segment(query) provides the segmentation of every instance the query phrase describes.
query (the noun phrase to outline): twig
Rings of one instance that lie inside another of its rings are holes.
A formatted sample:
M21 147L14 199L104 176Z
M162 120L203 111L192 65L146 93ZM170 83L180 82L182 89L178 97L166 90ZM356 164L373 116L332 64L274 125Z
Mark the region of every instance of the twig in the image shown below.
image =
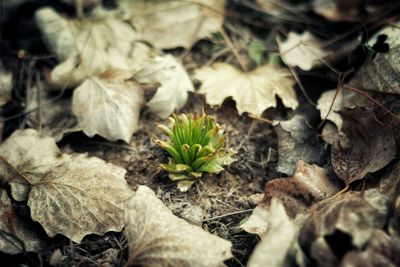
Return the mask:
M205 219L201 222L206 222L222 218L226 217L240 214L250 212L254 210L252 209L246 209L248 210L238 211L237 211L221 215L211 218Z

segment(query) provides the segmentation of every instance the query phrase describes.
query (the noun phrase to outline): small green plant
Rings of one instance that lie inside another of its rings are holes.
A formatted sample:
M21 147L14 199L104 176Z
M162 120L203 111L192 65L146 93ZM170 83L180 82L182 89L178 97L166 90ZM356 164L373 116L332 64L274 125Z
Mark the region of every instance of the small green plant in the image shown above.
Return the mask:
M174 114L170 119L172 124L170 128L161 124L157 126L166 133L170 138L170 142L157 140L157 144L169 153L170 157L168 164L161 164L160 167L167 171L171 180L178 181L178 187L181 191L185 191L197 180L202 177L202 173L218 173L224 170L222 166L228 165L234 161L232 157L235 153L232 149L229 150L224 147L226 137L223 132L220 126L215 122L213 118L204 114L200 116L197 114L187 116L183 113L179 117Z

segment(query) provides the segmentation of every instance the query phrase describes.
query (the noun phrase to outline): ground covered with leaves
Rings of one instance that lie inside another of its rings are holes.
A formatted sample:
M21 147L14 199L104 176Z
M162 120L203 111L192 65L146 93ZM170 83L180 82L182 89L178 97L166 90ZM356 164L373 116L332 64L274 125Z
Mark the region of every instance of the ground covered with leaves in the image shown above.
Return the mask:
M398 154L400 131L400 5L398 1L286 0L163 0L12 0L0 2L1 28L0 51L0 260L7 266L299 266L400 266L400 166ZM201 114L210 115L205 126L185 137ZM177 119L167 119L174 114L189 114L179 119L186 128L175 130Z

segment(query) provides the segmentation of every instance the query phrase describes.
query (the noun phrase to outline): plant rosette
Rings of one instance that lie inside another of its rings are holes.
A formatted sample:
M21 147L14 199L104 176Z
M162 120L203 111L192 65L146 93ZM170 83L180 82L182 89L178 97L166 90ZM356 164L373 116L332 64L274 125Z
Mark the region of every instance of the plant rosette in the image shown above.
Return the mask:
M202 177L203 173L220 173L225 169L221 166L229 165L236 160L232 157L237 153L232 149L225 148L225 142L226 136L221 126L218 125L212 117L207 115L189 114L189 116L182 114L178 116L173 114L170 118L172 127L168 127L164 125L158 125L156 126L166 133L170 139L169 142L158 140L156 142L161 148L168 152L170 156L168 164L160 164L160 167L169 173L169 178L174 181L177 181L177 186L179 190L183 192L188 190L196 181Z

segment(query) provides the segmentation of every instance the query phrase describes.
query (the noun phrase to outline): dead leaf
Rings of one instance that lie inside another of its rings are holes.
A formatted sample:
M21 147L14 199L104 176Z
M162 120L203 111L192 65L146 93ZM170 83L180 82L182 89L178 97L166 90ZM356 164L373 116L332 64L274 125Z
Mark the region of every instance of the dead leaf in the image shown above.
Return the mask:
M354 181L362 178L369 173L375 172L386 166L389 162L395 158L396 154L396 145L391 127L387 124L383 124L376 119L373 112L365 108L359 107L353 109L346 109L339 112L343 121L342 129L338 140L332 144L331 153L332 165L335 172L347 185Z
M94 233L100 235L102 235L109 231L121 231L124 226L123 217L126 202L131 197L133 193L129 188L124 178L126 171L122 168L116 166L94 157L89 158L85 155L64 155L65 160L62 165L52 170L36 182L31 182L31 190L28 201L28 206L30 207L32 219L39 222L43 227L48 235L52 237L59 233L63 234L76 243L80 243L84 236Z
M119 69L136 71L141 68L143 63L150 57L151 49L146 45L137 41L138 36L132 27L118 18L116 13L112 11L108 11L98 8L88 17L81 19L67 19L63 17L51 8L46 7L38 10L35 15L35 20L49 49L54 52L61 63L52 70L51 75L51 84L56 88L61 90L67 86L72 87L78 85L87 78L95 76L111 69Z
M389 237L383 230L374 230L370 239L364 251L354 251L347 253L341 262L340 266L349 267L360 267L369 266L373 267L388 266L396 267L394 266L400 266L400 240Z
M207 232L196 226L189 224L184 220L174 216L170 210L158 199L153 191L145 186L139 186L134 196L128 203L125 216L126 224L125 232L127 236L129 245L129 253L128 266L138 265L143 266L202 266L206 267L217 266L221 266L224 260L232 256L230 251L231 243Z
M202 84L199 93L205 94L207 103L211 105L221 105L227 97L232 97L236 102L236 106L240 115L245 112L257 115L261 115L264 110L271 107L276 107L276 96L279 96L285 106L294 109L298 106L295 92L293 89L294 81L291 76L291 74L284 69L272 66L266 65L259 67L248 73L242 72L231 65L224 63L215 63L210 67L206 67L196 70L195 74L195 78L199 80Z
M352 1L344 0L315 0L313 3L313 8L314 12L322 16L331 21L335 22L339 22L343 21L348 22L359 22L367 19L374 15L376 15L390 8L394 1L388 0L367 1L361 0L350 0Z
M124 225L122 217L124 212L125 202L132 196L132 192L129 188L124 178L126 171L122 168L115 166L95 157L89 158L84 154L69 155L61 154L55 143L54 139L47 137L42 137L33 129L15 131L0 147L0 155L3 159L0 174L9 182L17 181L16 183L19 187L12 188L13 194L20 201L28 199L32 219L39 222L43 227L48 235L52 237L59 233L65 235L73 241L79 243L85 235L94 233L101 235L109 231L121 231ZM11 166L15 172L8 171L4 166ZM23 185L28 187L28 191L19 189ZM20 181L25 182L21 186Z
M246 223L241 226L246 232L255 233L261 235L263 230L267 229L268 223L268 215L267 211L273 198L279 199L283 204L289 217L294 218L298 215L308 213L308 210L311 205L329 197L335 194L340 189L339 180L326 170L316 165L310 165L300 160L297 165L295 174L290 178L286 178L274 179L268 182L265 186L265 195L263 201L255 209Z
M92 138L96 133L111 141L115 141L119 139L129 143L132 135L138 128L140 111L143 101L143 93L141 87L136 83L129 80L132 75L128 72L113 70L102 74L101 76L89 78L76 89L73 94L72 105L72 112L77 117L79 125L83 130L85 134Z
M297 240L299 230L293 221L288 216L283 205L279 200L274 198L271 202L269 209L269 222L267 230L261 237L261 241L258 243L249 259L247 266L252 267L257 267L272 266L270 267L290 266L298 260L302 258L302 253L298 245Z
M396 199L400 194L400 175L399 177L400 169L400 162L398 161L388 167L388 168L383 176L381 177L379 191L387 195L392 201L395 201Z
M7 193L4 189L0 189L0 232L1 230L0 239L0 251L4 253L11 254L17 254L25 252L38 252L44 248L45 243L34 230L30 229L28 225L21 220L14 211L10 200Z
M316 128L312 128L312 125L318 115L316 112L307 110L304 112L297 112L290 120L284 121L280 121L274 128L277 134L278 140L278 149L279 155L277 167L277 171L291 176L295 171L297 162L300 160L321 165L325 163L327 159L327 151L322 141L318 137L318 132Z
M299 241L304 251L312 251L314 256L324 254L333 256L339 260L344 254L353 249L362 249L365 245L372 237L375 228L380 228L384 226L381 219L381 214L367 201L361 197L359 193L349 192L334 199L328 199L319 203L311 216L305 221L300 231ZM382 198L385 195L381 194ZM337 245L339 242L340 246Z
M139 71L134 74L135 79L142 83L160 83L160 86L155 94L147 104L152 112L154 112L162 118L166 118L172 114L176 110L182 108L185 104L188 97L188 92L193 92L194 88L190 78L180 62L171 55L167 55L160 57L156 57L152 59Z
M388 26L373 36L368 44L372 47L376 43L388 45L388 51L381 51L368 58L356 73L350 81L349 84L357 88L395 94L400 94L400 64L398 59L400 52L400 22L392 26Z
M303 33L299 34L295 32L289 32L286 40L278 43L279 50L281 57L286 64L295 67L296 66L305 71L310 71L311 69L325 65L330 65L338 61L356 47L359 43L358 39L351 40L347 42L343 42L327 40L324 41L317 38L308 31L304 31Z
M1 67L1 61L0 63L0 106L2 106L8 102L10 99L11 101L12 83L12 73L9 72L5 70Z
M200 39L210 37L212 33L219 31L224 19L225 0L219 0L215 1L209 0L180 1L174 0L166 0L162 1L154 0L134 0L120 0L121 9L125 14L125 19L128 19L138 32L139 36L138 38L144 40L161 49L169 49L179 47L189 48Z
M287 16L288 13L296 14L296 13L306 9L307 5L303 3L305 1L295 2L297 1L283 0L279 1L273 0L256 0L257 3L260 7L263 12L269 15L276 17L281 17L283 13Z

